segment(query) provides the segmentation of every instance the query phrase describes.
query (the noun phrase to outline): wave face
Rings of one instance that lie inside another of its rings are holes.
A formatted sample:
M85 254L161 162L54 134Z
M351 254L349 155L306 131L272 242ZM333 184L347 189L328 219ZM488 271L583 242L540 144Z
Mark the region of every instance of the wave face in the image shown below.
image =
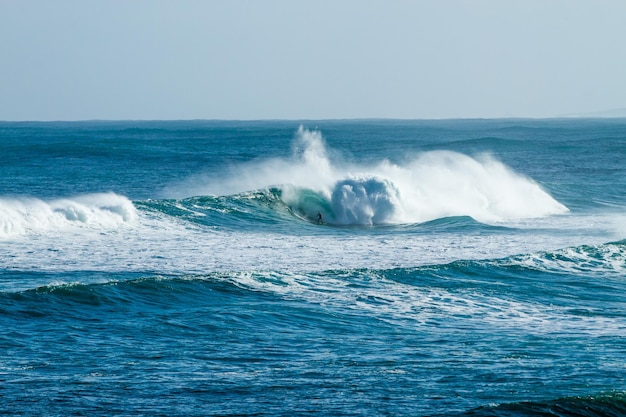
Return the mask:
M146 122L0 123L0 329L0 407L15 415L156 415L179 416L235 415L408 416L615 416L624 414L626 339L626 174L625 121L466 120L462 121L318 121L308 131L297 122Z

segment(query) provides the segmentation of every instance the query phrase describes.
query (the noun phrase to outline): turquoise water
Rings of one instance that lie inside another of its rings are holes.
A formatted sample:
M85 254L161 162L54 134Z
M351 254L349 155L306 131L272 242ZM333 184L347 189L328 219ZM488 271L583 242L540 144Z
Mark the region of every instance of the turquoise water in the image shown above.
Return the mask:
M146 415L513 416L617 416L626 415L626 301L626 120L544 120L173 122L0 123L0 327L0 411L12 415Z

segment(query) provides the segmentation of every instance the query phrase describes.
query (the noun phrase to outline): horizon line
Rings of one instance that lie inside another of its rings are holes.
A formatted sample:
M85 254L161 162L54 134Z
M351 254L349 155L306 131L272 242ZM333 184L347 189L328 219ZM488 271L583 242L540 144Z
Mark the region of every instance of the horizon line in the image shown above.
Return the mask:
M447 117L435 118L371 117L337 118L254 118L247 119L243 118L188 118L155 119L149 118L143 119L139 118L117 119L96 118L86 119L51 119L47 120L41 119L36 119L8 120L0 119L0 123L86 123L90 122L97 123L131 122L240 122L244 123L265 122L340 122L377 121L452 121L509 120L570 120L581 119L594 120L617 119L626 119L626 114L606 115L580 114L582 115L570 115L537 117L521 116L499 117Z

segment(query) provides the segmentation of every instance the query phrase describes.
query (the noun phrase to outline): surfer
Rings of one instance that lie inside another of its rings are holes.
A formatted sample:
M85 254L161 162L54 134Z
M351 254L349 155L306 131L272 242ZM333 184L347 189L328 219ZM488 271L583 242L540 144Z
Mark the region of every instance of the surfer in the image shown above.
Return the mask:
M317 224L323 224L323 218L321 212L318 212L317 217Z

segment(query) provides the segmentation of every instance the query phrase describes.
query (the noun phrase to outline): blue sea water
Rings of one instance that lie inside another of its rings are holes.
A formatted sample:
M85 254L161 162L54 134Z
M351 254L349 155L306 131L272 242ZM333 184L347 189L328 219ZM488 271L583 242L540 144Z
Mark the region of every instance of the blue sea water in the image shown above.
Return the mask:
M292 416L626 416L626 119L564 120L331 121L201 121L0 123L0 413L9 415Z

